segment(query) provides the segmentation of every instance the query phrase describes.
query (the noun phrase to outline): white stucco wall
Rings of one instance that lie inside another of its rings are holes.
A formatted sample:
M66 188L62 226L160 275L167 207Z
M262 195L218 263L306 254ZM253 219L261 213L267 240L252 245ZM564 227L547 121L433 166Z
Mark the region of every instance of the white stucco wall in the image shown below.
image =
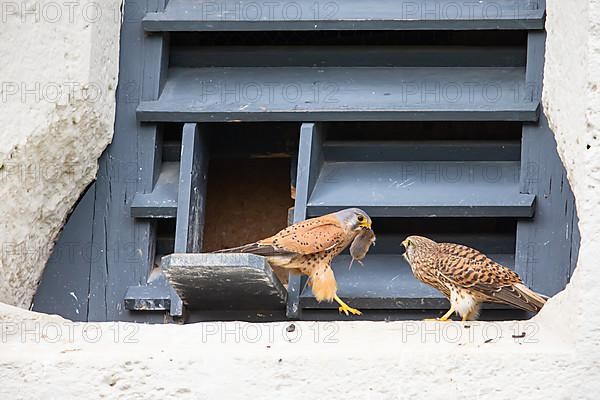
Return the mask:
M5 331L0 358L0 390L17 398L72 398L76 396L134 399L304 399L308 398L329 399L595 399L592 364L580 361L578 352L542 321L514 327L512 322L475 325L466 330L458 323L413 322L295 323L296 331L287 333L288 324L209 323L188 325L80 324L72 325L60 320L47 321L45 315L40 322L14 323L16 316L3 323ZM514 340L511 336L515 330L529 332L529 338Z
M120 0L59 2L45 1L4 1L0 3L0 252L0 301L28 308L55 240L69 212L85 188L96 175L98 158L112 137L114 124L120 20Z
M59 318L27 312L0 304L0 392L8 398L71 398L75 396L136 399L157 398L224 398L228 399L269 398L449 399L596 399L600 391L600 284L600 245L600 207L600 158L596 136L599 132L600 100L598 94L600 67L600 0L579 2L580 9L565 1L549 0L547 24L548 38L543 101L576 197L581 236L581 245L577 269L567 289L550 300L545 308L530 322L479 323L467 328L455 323L383 322L295 323L296 331L287 333L288 323L255 325L238 323L153 326L126 324L73 324ZM512 335L524 331L528 334L524 339L514 339Z

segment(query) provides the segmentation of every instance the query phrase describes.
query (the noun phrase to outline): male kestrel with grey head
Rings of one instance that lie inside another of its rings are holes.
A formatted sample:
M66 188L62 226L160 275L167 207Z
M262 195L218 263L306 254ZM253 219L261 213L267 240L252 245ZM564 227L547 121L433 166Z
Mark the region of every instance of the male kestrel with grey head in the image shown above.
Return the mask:
M546 298L527 287L516 273L510 269L495 262L480 252L472 248L462 245L450 243L438 243L423 236L410 236L401 243L404 248L404 256L410 265L414 276L419 280L435 288L441 292L449 299L451 306L447 313L437 320L447 321L455 311L462 317L462 321L477 319L482 301L507 304L523 310L537 312L545 305Z
M338 255L356 239L362 231L371 229L371 219L365 212L357 208L350 208L319 217L305 220L292 225L265 239L239 247L217 251L219 253L250 253L266 257L270 264L288 269L293 273L307 275L314 295L318 302L335 300L340 306L338 311L350 314L361 315L360 311L350 307L337 296L337 285L331 266L332 259Z

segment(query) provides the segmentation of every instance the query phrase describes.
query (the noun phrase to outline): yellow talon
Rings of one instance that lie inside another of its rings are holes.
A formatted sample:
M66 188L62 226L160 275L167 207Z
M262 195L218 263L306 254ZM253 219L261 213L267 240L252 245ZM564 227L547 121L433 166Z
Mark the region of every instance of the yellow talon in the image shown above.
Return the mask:
M439 318L435 318L431 319L432 318L425 319L425 321L431 321L446 322L451 321L450 317L451 317L455 310L454 311L453 305L443 316Z
M349 312L354 315L362 315L362 312L357 309L346 306L340 306L338 309L340 313L343 312L348 316L350 314L348 314Z
M362 315L362 312L357 309L350 307L344 302L336 295L335 294L334 299L334 300L340 304L340 306L337 310L341 313L345 313L348 317L349 313L350 313L354 315Z

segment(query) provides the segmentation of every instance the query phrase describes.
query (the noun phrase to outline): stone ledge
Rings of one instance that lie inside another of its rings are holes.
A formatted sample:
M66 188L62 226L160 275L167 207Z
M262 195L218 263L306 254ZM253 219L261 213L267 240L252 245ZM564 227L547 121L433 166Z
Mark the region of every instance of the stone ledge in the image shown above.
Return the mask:
M579 377L585 374L590 379L591 371L575 355L573 348L542 326L528 338L512 338L521 329L532 332L537 323L528 321L474 324L468 329L457 323L407 322L286 322L266 324L253 324L240 322L191 324L186 326L166 325L140 325L128 323L75 324L52 324L53 329L60 325L62 336L58 343L48 327L48 339L36 338L31 326L25 344L18 333L7 337L0 364L6 393L22 393L24 386L33 399L48 393L63 398L86 392L110 398L147 398L156 390L162 391L166 398L221 398L225 392L228 399L267 398L276 395L292 399L310 396L382 399L438 398L442 399L483 398L521 398L525 393L528 399L570 398L576 392L578 399L593 398L593 392L584 392Z

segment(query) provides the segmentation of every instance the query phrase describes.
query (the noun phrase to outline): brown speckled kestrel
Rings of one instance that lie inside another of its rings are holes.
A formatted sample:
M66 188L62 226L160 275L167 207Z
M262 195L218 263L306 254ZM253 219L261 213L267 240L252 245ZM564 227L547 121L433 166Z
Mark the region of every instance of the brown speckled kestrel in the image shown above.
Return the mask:
M282 267L290 270L294 273L307 275L314 294L317 301L335 301L340 305L339 312L350 313L360 316L360 311L350 307L337 296L337 284L331 266L332 259L339 254L354 240L357 235L365 229L371 229L371 219L365 212L357 208L350 208L319 217L305 220L292 225L272 236L248 245L217 251L231 253L250 253L265 256L271 265Z
M419 236L410 236L402 242L405 250L404 257L409 263L413 273L416 278L440 291L449 299L451 306L447 313L437 320L447 321L455 311L461 316L463 321L476 319L482 302L490 302L507 304L523 310L537 312L542 308L546 301L544 297L525 286L519 276L513 271L495 262L480 252L472 248L462 245L450 243L438 243L430 239Z

